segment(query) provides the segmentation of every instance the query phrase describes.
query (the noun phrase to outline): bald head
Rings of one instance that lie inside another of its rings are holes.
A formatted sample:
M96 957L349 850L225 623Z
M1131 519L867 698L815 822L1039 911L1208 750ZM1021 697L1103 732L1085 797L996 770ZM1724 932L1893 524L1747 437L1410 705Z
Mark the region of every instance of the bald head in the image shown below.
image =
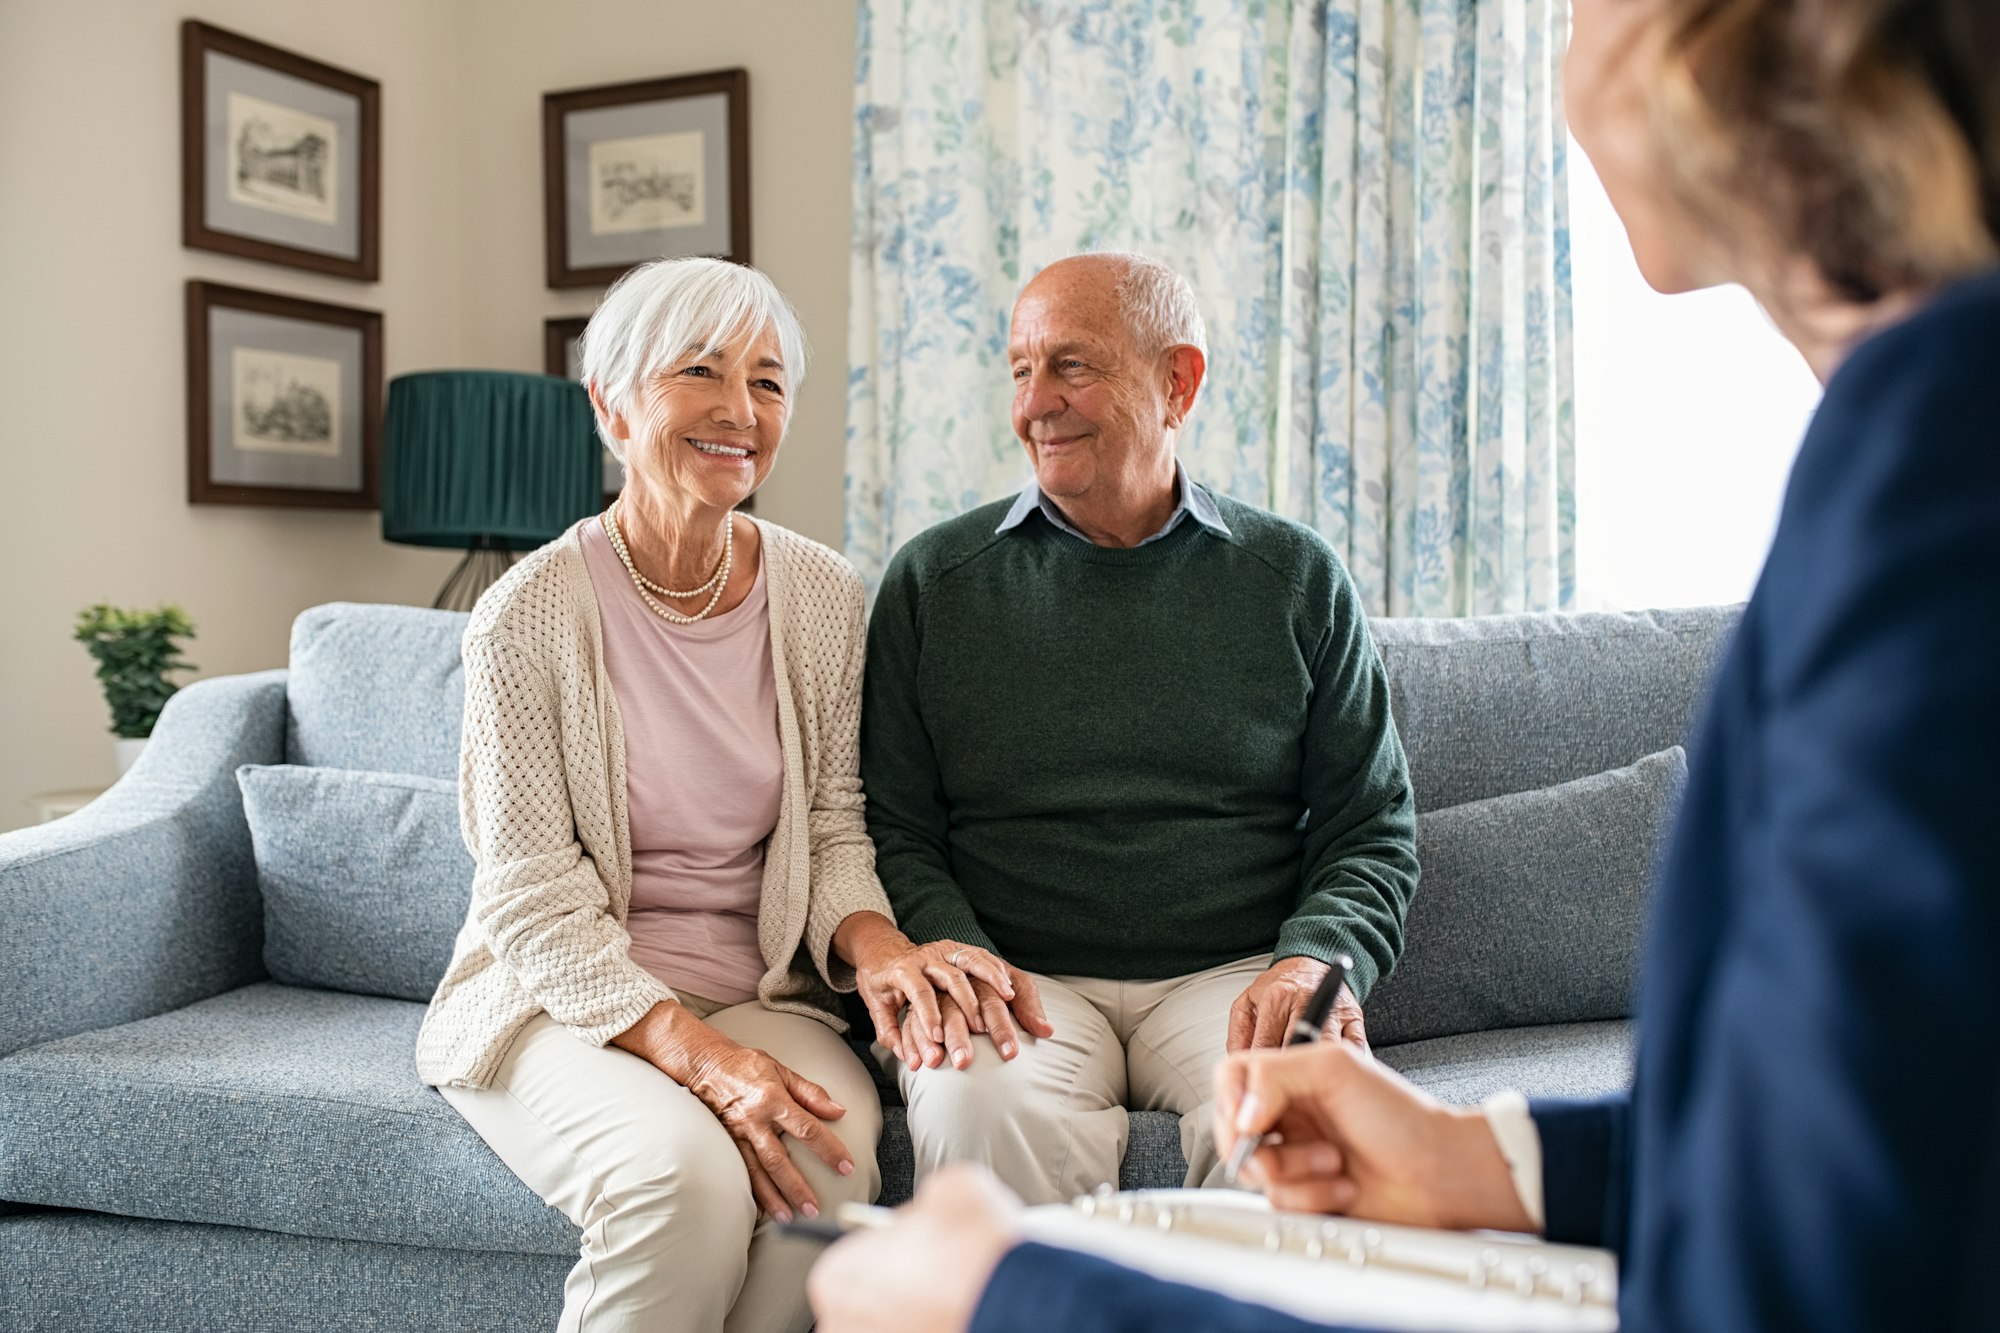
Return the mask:
M1076 313L1104 320L1100 327L1122 326L1141 356L1155 356L1172 346L1188 344L1207 354L1205 329L1191 285L1176 270L1151 257L1128 252L1097 252L1065 257L1045 267L1022 289L1021 300L1033 294L1057 300Z

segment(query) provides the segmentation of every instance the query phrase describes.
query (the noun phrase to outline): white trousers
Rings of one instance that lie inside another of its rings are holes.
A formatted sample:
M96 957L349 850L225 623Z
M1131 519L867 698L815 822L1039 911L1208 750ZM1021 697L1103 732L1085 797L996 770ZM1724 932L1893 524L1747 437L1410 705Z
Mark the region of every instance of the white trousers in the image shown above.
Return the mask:
M1223 1184L1211 1131L1213 1069L1225 1053L1229 1008L1273 959L1265 954L1178 979L1127 981L1033 975L1055 1036L1040 1040L1023 1031L1016 1059L1003 1061L988 1037L975 1034L970 1067L904 1068L878 1043L874 1052L898 1077L906 1101L918 1179L950 1161L984 1162L1029 1204L1064 1202L1107 1182L1116 1185L1128 1138L1127 1109L1178 1112L1189 1188Z
M522 1029L489 1089L441 1088L442 1093L518 1177L583 1230L578 1260L567 1278L560 1331L803 1333L812 1323L805 1297L805 1277L820 1247L781 1238L758 1215L745 1167L725 1128L696 1096L646 1061L615 1046L593 1047L543 1013ZM881 1126L880 1102L866 1069L838 1035L816 1020L744 1004L722 1008L683 994L682 1001L733 1040L762 1050L824 1088L847 1110L841 1119L823 1122L849 1148L855 1173L844 1178L788 1137L791 1154L828 1215L840 1202L872 1202L880 1190L876 1152Z

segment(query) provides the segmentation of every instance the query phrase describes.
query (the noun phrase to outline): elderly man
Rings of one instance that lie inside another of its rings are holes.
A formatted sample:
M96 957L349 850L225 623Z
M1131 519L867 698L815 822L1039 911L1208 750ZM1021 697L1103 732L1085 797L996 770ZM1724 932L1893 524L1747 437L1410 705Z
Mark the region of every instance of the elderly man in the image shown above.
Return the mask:
M899 1067L920 1176L954 1159L984 1162L1030 1202L1063 1200L1118 1178L1130 1107L1179 1112L1189 1185L1216 1183L1221 1173L1209 1135L1211 1069L1227 1050L1279 1044L1337 953L1356 963L1329 1027L1365 1046L1360 1000L1394 962L1416 876L1413 797L1381 667L1350 580L1335 553L1311 530L1195 486L1176 460L1175 439L1194 405L1206 369L1204 332L1189 284L1165 265L1135 255L1090 254L1056 262L1027 284L1014 309L1008 356L1014 388L1012 421L1036 474L1021 494L930 528L903 547L885 574L868 640L862 768L880 875L904 929L918 943L947 938L990 949L1009 964L1009 987L978 986L974 1014L947 1003L920 1065Z

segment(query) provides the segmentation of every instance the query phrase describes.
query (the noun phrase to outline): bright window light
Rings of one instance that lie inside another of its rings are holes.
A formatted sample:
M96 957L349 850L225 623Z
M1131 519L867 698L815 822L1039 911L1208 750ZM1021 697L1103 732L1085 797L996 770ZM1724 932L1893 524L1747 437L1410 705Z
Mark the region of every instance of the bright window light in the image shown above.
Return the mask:
M1575 334L1577 580L1579 608L1620 610L1736 602L1748 597L1769 547L1792 458L1820 397L1820 384L1747 293L1736 287L1665 297L1645 286L1620 223L1587 159L1572 139L1569 162Z

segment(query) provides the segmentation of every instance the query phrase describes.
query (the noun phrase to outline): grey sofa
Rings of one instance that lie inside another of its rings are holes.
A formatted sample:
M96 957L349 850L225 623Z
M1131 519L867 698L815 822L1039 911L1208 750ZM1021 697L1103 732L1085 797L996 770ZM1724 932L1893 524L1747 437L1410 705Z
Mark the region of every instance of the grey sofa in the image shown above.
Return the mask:
M0 837L0 1222L0 1326L7 1328L550 1328L577 1233L519 1183L412 1069L421 1002L278 983L267 969L264 901L237 768L281 764L454 779L461 703L457 614L338 604L306 612L294 628L290 669L200 682L177 695L134 772L82 813ZM1735 611L1376 622L1424 820L1419 846L1426 863L1403 964L1369 1003L1379 1056L1446 1100L1471 1101L1507 1085L1542 1094L1588 1094L1622 1086L1629 1062L1626 1010L1645 874L1679 757L1597 778L1679 742ZM1178 1184L1183 1170L1177 1124L1163 1114L1133 1114L1125 1186ZM889 1107L883 1148L886 1202L908 1197L911 1159L900 1107ZM318 829L321 838L364 846L380 829ZM424 944L442 962L449 935Z

